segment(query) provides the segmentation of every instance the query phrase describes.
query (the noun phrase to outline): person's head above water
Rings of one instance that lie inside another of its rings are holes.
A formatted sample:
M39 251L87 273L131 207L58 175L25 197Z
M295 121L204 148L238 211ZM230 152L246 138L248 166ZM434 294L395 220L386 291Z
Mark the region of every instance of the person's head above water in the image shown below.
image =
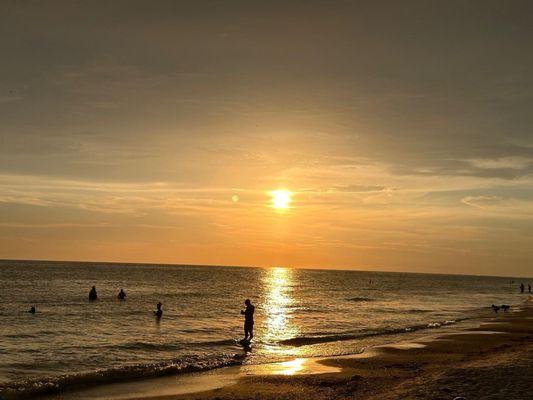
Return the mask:
M250 299L246 299L244 303L247 307L248 306L252 304L251 303Z
M91 300L92 301L97 299L97 292L95 286L92 286L91 290L89 292L89 300Z

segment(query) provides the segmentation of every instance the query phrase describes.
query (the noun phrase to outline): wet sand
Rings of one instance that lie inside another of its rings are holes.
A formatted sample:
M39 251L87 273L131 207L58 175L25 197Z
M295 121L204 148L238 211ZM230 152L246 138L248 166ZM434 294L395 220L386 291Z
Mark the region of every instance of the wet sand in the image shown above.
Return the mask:
M533 305L529 304L518 311L498 314L489 322L467 330L430 337L412 342L373 348L358 356L302 361L303 368L297 361L292 364L293 371L286 374L272 366L263 366L241 368L239 379L234 383L214 390L170 396L160 396L159 399L202 399L216 400L243 399L343 399L351 398L364 399L453 399L459 396L469 399L533 399ZM323 367L333 367L329 371Z

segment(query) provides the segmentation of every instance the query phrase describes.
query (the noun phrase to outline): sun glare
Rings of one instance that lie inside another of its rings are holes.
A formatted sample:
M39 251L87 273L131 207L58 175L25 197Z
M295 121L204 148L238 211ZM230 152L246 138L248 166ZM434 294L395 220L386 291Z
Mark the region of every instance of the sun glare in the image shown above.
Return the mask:
M277 209L288 209L292 200L292 192L291 192L287 190L275 190L270 193L272 197L272 206Z

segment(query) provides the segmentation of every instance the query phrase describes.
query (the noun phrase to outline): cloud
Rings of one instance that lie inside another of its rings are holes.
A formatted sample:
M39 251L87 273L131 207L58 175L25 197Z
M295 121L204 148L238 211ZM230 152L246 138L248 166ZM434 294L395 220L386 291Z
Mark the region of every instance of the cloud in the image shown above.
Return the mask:
M355 185L338 186L331 188L335 191L353 193L377 192L379 192L385 190L389 190L390 189L384 186L374 185L359 185L355 184Z
M491 170L493 169L516 170L523 170L527 169L533 165L533 157L521 157L517 156L515 157L504 157L493 159L477 159L467 160L471 165L477 168L482 169L487 169Z
M533 199L528 199L504 198L497 196L467 196L462 199L461 202L466 205L471 206L484 211L485 212L503 216L507 218L533 218Z

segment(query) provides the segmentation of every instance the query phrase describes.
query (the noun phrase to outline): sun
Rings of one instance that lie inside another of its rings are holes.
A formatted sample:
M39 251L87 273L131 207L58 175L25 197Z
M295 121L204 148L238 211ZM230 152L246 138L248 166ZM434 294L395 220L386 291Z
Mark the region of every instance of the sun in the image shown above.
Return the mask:
M272 197L271 202L272 200L272 207L276 209L285 209L289 208L292 198L293 193L287 190L274 190L276 191L271 191L270 194Z

